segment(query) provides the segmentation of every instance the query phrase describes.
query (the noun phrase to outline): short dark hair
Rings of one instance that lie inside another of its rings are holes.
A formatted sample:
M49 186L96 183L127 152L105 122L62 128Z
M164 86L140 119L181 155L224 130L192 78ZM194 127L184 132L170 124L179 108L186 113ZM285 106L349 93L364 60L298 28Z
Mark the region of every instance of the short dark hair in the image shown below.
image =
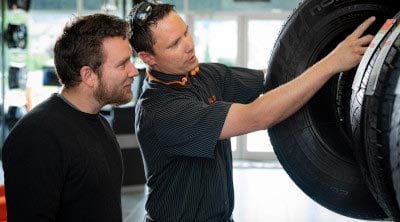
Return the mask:
M105 58L102 45L104 39L110 37L116 37L129 38L130 28L128 22L116 16L98 13L93 15L81 16L77 16L70 22L66 24L62 33L58 38L54 47L54 62L58 77L60 81L66 88L75 86L81 82L80 69L84 66L88 66L92 68L94 72L100 75L103 62Z
M129 40L130 44L137 53L143 51L154 54L153 45L155 44L155 40L149 27L150 26L157 23L160 20L167 16L171 11L175 11L174 5L170 4L156 4L148 3L152 6L152 10L150 14L147 18L144 23L139 25L132 17L133 13L137 10L140 4L140 3L133 7L130 13L130 17L129 21L131 28L132 32L131 36Z

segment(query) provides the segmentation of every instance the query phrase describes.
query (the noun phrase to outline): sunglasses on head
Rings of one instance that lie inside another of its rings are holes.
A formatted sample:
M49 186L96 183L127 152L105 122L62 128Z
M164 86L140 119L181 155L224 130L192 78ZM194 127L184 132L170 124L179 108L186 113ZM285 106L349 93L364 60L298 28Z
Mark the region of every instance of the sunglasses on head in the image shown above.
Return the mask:
M131 23L135 23L140 26L142 26L146 23L147 19L151 14L153 7L152 5L162 4L162 2L158 0L145 0L138 4L131 12L129 16L129 19Z

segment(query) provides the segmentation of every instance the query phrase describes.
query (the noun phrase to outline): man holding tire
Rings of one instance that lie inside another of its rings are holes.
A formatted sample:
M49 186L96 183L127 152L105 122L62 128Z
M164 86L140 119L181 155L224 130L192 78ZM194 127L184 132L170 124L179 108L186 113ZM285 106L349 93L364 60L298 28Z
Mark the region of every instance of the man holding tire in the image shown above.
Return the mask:
M147 76L144 82L143 91L136 106L136 134L144 160L149 195L146 205L147 221L234 221L231 217L234 205L234 196L232 176L232 158L229 138L259 130L268 128L290 116L300 108L335 74L355 67L360 61L373 36L369 35L363 36L364 31L374 22L375 18L370 18L363 23L328 55L307 70L297 78L260 96L265 91L263 71L234 67L228 67L221 64L199 63L196 57L193 40L186 24L170 4L150 3L145 1L134 6L130 14L130 22L132 29L131 44L143 62L148 65Z

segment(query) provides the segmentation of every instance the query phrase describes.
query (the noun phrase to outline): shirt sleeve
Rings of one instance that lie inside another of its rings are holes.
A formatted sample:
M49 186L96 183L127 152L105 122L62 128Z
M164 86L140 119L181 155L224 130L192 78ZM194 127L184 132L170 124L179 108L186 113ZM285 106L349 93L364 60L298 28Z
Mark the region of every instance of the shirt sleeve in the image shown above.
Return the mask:
M13 130L7 139L3 147L3 166L4 172L7 207L7 216L10 221L55 221L59 206L60 195L62 187L61 162L60 153L55 144L56 142L42 129L35 129L28 127L22 127Z
M140 126L146 126L146 129L138 130L139 137L146 138L147 147L159 147L163 153L169 156L184 156L214 158L214 148L217 142L230 106L230 103L218 101L210 105L195 99L184 93L179 93L172 96L165 94L157 98L158 103L150 107L145 107L149 110L143 112L147 115L153 115L142 119L141 121L152 121L145 123L139 123ZM142 133L147 134L145 137Z
M241 67L229 67L222 64L209 64L201 69L207 69L207 73L208 72L214 73L211 76L213 77L218 76L216 80L215 80L221 89L222 89L223 101L246 104L254 100L260 96L263 92L264 88L264 74L262 70L258 70L245 68Z

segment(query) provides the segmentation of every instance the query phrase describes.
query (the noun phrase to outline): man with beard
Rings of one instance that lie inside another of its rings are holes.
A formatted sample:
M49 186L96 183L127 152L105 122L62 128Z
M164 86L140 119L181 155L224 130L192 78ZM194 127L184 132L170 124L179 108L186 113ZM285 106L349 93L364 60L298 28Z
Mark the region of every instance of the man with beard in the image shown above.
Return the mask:
M128 41L130 30L128 23L118 17L102 14L95 14L75 18L71 23L66 25L54 48L54 61L58 77L63 86L60 93L55 94L37 106L20 120L12 130L6 140L3 149L3 162L8 221L122 221L121 196L123 169L120 147L108 122L99 112L105 104L121 104L129 102L133 97L131 89L134 77L139 73L131 61L132 50Z

